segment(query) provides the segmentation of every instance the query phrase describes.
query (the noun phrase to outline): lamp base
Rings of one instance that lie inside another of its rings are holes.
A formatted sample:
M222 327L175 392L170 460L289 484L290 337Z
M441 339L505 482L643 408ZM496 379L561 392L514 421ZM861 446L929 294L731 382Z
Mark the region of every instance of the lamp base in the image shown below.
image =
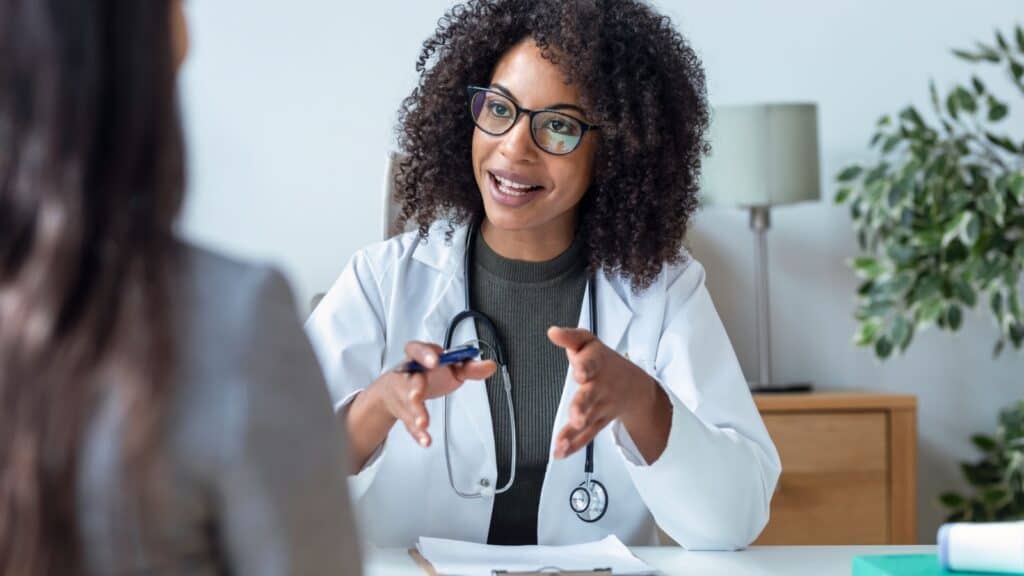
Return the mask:
M813 384L809 382L764 385L754 382L749 382L748 384L752 393L766 393L770 394L779 393L786 393L809 392L813 390Z

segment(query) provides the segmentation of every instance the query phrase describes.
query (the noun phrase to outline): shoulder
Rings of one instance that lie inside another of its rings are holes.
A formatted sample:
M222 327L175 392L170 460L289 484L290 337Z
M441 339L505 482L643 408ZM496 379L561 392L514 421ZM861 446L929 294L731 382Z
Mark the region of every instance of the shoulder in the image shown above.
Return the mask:
M297 308L291 289L282 274L271 266L230 257L192 244L182 243L179 250L171 299L181 368L186 370L186 381L222 380L223 373L235 371L253 346L267 340L273 340L282 333L274 327L283 322L298 323Z
M609 278L609 282L623 299L636 305L643 305L649 302L661 302L667 299L671 299L677 303L681 300L687 300L700 289L704 287L705 281L705 270L702 264L686 248L682 248L677 258L673 261L664 263L661 272L651 285L639 292L633 290L629 278L621 275L616 275Z
M231 300L237 300L239 296L243 296L257 293L266 285L284 281L281 274L269 265L228 256L211 249L194 244L182 242L179 246L177 265L178 278L185 283L184 288L202 292L204 296L213 297L226 291L231 291Z
M439 221L432 226L425 237L421 236L418 231L409 231L386 240L371 244L357 251L351 259L347 268L354 268L358 275L372 274L378 282L391 275L394 271L415 261L443 270L449 269L456 259L452 257L462 253L461 247L465 238L466 226L452 225L445 221Z

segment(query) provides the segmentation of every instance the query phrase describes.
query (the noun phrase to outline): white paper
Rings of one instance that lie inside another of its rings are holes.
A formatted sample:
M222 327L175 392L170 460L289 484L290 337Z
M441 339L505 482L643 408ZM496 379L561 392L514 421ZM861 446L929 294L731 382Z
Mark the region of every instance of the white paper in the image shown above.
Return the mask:
M511 572L559 568L563 571L603 569L609 568L617 575L644 575L656 573L651 567L634 556L616 536L612 535L602 540L583 544L563 546L497 546L434 538L421 537L417 544L418 551L434 568L437 573L446 576L491 576L493 570L505 570Z

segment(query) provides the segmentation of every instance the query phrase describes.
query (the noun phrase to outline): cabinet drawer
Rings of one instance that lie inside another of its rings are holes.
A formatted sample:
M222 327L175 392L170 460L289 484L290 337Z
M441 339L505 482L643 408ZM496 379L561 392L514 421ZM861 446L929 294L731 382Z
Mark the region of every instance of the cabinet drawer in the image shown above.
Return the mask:
M889 540L889 520L888 417L885 411L867 412L776 413L763 415L764 422L780 454L783 471L772 502L770 522L756 544L886 544Z

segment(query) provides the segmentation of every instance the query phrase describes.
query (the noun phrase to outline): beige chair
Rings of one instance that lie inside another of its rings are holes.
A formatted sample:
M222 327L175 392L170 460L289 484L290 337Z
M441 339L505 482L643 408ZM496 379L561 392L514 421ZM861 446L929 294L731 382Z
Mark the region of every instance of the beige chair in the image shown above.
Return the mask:
M401 153L393 152L388 155L384 174L381 222L381 238L385 240L407 231L414 229L414 225L407 225L404 229L400 229L397 224L397 219L401 208L395 201L395 181L397 173L397 166L403 157Z

